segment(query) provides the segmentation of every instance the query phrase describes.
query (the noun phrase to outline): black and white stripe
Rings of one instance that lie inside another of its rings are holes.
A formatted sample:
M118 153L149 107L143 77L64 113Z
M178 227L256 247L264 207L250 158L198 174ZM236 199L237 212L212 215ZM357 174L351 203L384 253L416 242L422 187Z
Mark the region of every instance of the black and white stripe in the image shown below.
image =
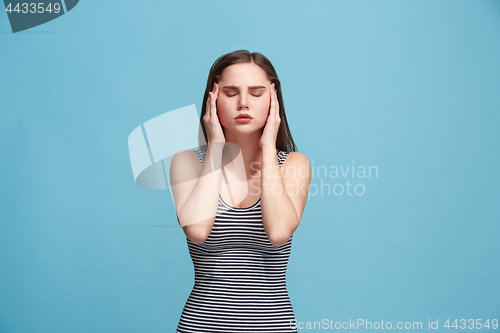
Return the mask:
M286 270L290 253L292 237L282 246L276 247L271 244L263 228L260 198L250 207L242 208L229 207L219 195L219 203L215 220L211 233L202 244L197 244L186 238L190 255L193 262L195 273L195 283L184 307L177 329L177 333L206 332L220 333L227 332L266 332L270 333L287 332L296 332L294 312L286 288ZM289 153L279 150L277 155L280 167ZM204 150L196 150L202 164L206 155Z

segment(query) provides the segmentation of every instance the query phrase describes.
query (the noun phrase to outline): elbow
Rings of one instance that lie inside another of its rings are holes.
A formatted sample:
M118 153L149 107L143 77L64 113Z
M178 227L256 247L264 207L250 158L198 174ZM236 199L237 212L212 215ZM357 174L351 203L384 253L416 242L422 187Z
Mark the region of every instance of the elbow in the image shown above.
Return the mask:
M204 243L207 238L206 236L195 235L191 235L187 237L194 243L199 244L200 244Z
M209 235L211 230L211 226L212 225L208 226L204 224L208 221L213 220L211 219L199 222L183 224L184 220L181 219L179 222L187 238L193 242L197 244L201 244L205 242Z
M187 238L193 242L193 243L200 244L204 243L205 241L208 237L208 235L200 230L195 230L201 228L189 228L189 226L185 226L187 227L183 227L183 229L185 233Z
M291 236L286 233L282 232L283 233L275 233L268 237L270 242L274 247L278 247L283 245L287 243L289 240Z
M285 244L286 242L287 241L283 242L281 241L277 242L275 239L274 241L270 241L273 246L275 247L279 247Z
M270 242L273 246L278 247L283 245L289 241L293 234L296 228L290 229L293 227L286 227L279 230L275 230L274 232L270 232L268 236L268 238Z

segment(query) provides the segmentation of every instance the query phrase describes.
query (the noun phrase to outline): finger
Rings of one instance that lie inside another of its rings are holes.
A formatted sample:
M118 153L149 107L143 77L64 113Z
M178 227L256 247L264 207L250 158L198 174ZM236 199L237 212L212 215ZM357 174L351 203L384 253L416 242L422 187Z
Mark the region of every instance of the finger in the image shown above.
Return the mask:
M278 117L278 113L279 107L277 98L276 91L274 87L274 83L273 85L273 89L274 93L273 92L274 108L274 115L276 119Z
M211 116L216 116L216 107L214 95L212 92L211 105Z
M216 102L217 102L220 90L218 83L216 83L216 90L214 100L214 112L217 117L218 117L217 112L218 114L217 105L216 107Z
M271 101L270 106L270 116L274 117L275 115L274 116L275 101L273 92L272 88L272 84L270 87L270 97Z
M275 107L276 113L276 117L279 121L279 103L276 90L275 91Z
M206 110L205 115L209 114L210 108L210 98L211 100L210 95L211 94L209 91L208 96L206 103Z
M215 86L215 82L214 82L212 91L210 92L209 93L209 99L207 100L208 106L208 112L210 116L212 115L213 107L212 108L213 102L212 104L214 97L214 92L216 88Z
M274 96L275 104L276 118L279 119L279 103L277 95L277 91L275 87L275 84L273 83Z
M276 117L279 118L279 101L277 95L277 93L275 93L275 103Z

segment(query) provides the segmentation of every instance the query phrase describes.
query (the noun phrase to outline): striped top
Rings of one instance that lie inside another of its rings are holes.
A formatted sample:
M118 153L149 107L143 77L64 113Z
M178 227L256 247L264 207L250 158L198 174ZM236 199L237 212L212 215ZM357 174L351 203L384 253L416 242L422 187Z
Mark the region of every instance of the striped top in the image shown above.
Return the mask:
M186 237L189 252L193 262L195 274L195 283L183 309L176 333L194 332L233 333L246 332L266 332L270 333L287 332L297 332L294 314L286 287L286 271L291 248L292 237L283 245L276 247L271 244L263 227L260 197L252 206L244 208L230 207L219 194L219 202L213 227L207 239L201 244L196 244ZM286 151L278 151L277 156L280 168L288 154ZM203 165L206 152L202 150L195 151Z

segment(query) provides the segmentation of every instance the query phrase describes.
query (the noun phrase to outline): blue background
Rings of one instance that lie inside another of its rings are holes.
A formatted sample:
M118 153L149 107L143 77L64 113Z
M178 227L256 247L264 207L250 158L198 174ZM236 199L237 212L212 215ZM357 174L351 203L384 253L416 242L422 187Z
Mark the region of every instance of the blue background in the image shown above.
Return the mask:
M239 49L261 52L271 60L281 80L287 116L294 140L314 166L378 166L378 178L312 178L312 184L362 183L367 191L362 195L311 195L294 238L286 281L297 321L306 323L325 319L342 322L360 318L375 322L421 321L426 331L429 320L439 319L440 331L446 319L500 319L500 211L499 204L500 1L323 1L301 2L279 1L155 1L138 2L86 0L62 17L24 32L12 34L5 11L0 14L0 212L0 332L174 332L195 278L184 233L177 223L170 191L141 189L134 183L126 140L132 130L152 117L195 103L199 113L209 68L220 55Z

